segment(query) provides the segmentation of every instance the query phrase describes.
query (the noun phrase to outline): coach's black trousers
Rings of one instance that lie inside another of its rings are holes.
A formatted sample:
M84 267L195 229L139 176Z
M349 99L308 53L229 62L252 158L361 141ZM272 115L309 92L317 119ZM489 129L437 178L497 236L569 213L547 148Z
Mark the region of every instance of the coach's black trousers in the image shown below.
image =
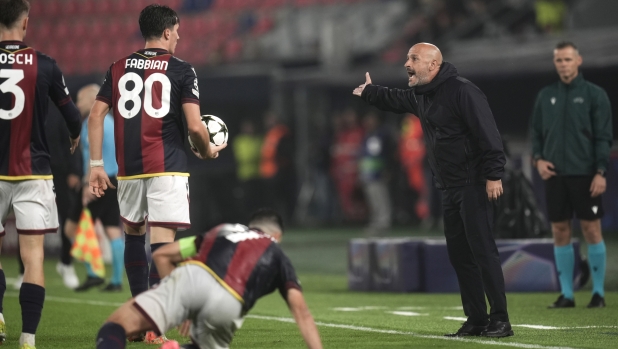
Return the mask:
M498 252L492 233L494 228L494 204L488 200L484 183L443 190L443 206L445 234L449 258L457 274L464 311L469 323L476 325L486 325L488 321L487 308L485 298L486 294L490 307L489 320L508 321L507 305L505 293L504 279Z

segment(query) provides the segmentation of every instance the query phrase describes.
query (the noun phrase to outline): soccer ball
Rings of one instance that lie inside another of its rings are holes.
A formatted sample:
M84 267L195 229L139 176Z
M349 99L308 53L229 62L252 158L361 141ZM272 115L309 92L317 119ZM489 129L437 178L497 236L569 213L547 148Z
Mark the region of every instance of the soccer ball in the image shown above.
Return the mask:
M201 118L202 123L207 127L209 134L210 141L211 145L219 146L227 142L228 138L228 129L225 123L221 119L216 116L212 115L202 115ZM188 138L191 148L195 150L196 148L190 136Z

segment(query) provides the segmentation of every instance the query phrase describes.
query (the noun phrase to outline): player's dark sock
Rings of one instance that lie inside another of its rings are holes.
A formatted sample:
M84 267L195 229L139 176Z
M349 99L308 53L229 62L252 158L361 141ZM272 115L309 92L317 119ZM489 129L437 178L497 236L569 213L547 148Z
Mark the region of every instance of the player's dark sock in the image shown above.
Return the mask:
M0 271L0 313L3 313L3 302L4 296L6 289L6 280L4 272L1 268Z
M72 247L72 243L62 232L61 237L61 251L60 260L62 264L67 265L71 265L72 261L72 258L70 252Z
M126 272L132 296L134 297L148 289L148 264L145 249L145 235L130 235L125 233L125 239L124 262Z
M149 283L150 288L159 283L161 278L160 277L154 261L152 261L150 266ZM155 243L151 244L151 252L152 254L158 249L163 246L167 244L168 243Z
M108 322L103 325L100 329L97 336L96 349L124 349L126 345L126 332L122 326L116 323Z
M22 333L36 334L36 331L41 318L42 309L45 297L45 288L35 284L24 282L20 289L19 299L21 307L22 317Z

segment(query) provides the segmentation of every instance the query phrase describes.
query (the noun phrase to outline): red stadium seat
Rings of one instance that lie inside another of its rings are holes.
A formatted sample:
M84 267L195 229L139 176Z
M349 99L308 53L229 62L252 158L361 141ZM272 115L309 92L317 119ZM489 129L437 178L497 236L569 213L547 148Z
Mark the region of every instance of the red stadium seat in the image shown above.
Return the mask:
M52 37L62 38L69 37L71 32L71 28L70 24L65 21L58 21L54 27L52 28L52 32L50 33Z
M80 20L78 20L71 23L70 27L70 31L69 35L73 38L83 40L93 39L94 38L90 33L89 26L87 22Z

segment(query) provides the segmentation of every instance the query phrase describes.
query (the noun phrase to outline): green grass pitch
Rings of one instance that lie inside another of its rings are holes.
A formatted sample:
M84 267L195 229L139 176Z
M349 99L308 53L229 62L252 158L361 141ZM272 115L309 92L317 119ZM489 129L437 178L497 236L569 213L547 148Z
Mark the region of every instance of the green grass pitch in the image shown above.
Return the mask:
M308 304L317 322L325 348L480 348L503 347L526 348L618 348L618 260L618 240L608 240L608 291L606 295L607 309L585 309L590 297L589 287L576 293L577 308L573 309L549 310L545 307L556 299L557 293L515 293L507 294L511 319L515 333L514 337L497 340L474 338L460 340L443 338L443 334L457 329L462 321L463 314L458 294L400 294L348 292L345 272L347 240L359 233L352 230L294 230L285 235L283 247L298 269ZM55 270L56 259L46 261L46 301L36 340L38 349L94 348L96 333L107 316L121 303L130 297L128 286L123 293L108 294L94 290L84 293L76 293L65 288ZM280 295L276 293L260 300L245 321L232 344L232 348L305 348L300 335ZM16 349L21 327L21 322L18 292L12 288L11 281L17 274L16 258L4 255L0 260L7 276L7 290L4 302L4 315L7 322L8 337L4 347ZM156 348L158 347L133 342L127 348ZM167 337L187 342L174 330ZM86 272L80 265L77 272L82 278ZM398 230L397 235L410 233Z

